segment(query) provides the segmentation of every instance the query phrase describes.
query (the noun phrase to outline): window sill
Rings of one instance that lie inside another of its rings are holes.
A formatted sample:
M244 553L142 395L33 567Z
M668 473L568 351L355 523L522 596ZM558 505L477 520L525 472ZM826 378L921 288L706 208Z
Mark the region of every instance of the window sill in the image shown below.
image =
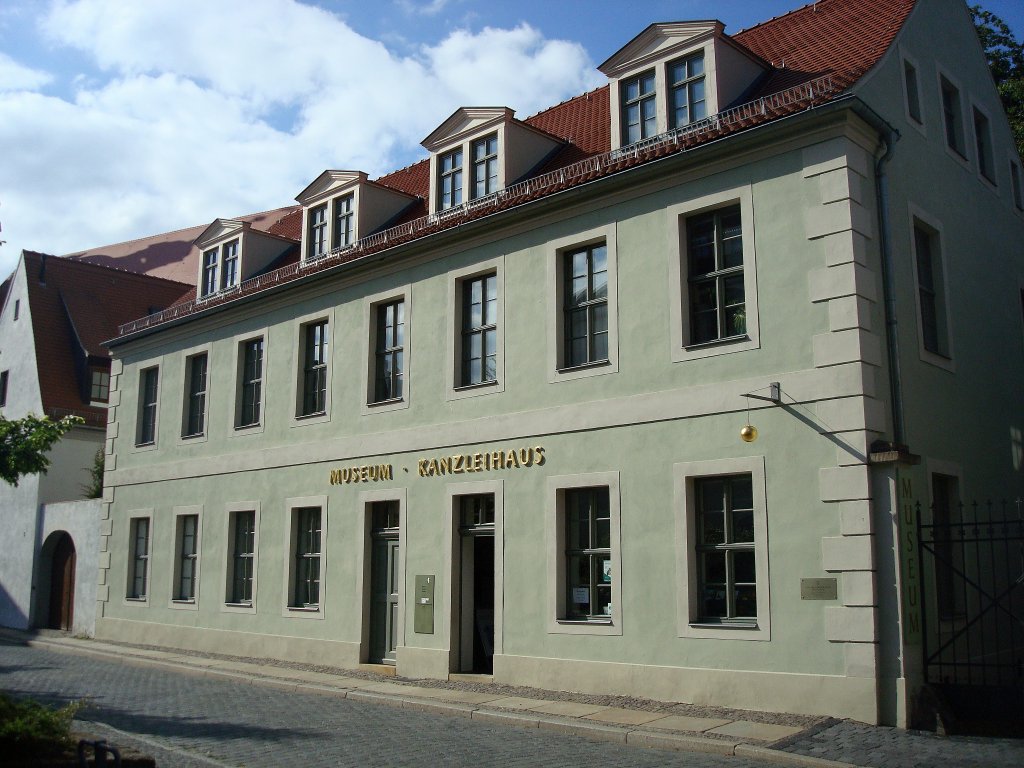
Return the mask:
M137 603L146 603L148 600L148 596L134 597L130 596L125 598L126 602Z
M758 630L759 627L756 621L743 622L741 621L724 621L720 622L710 621L689 622L690 627L696 629L713 629L736 630Z
M224 605L229 608L252 608L252 601L247 602L226 602Z
M457 386L453 388L455 392L459 392L470 391L497 386L498 382L497 379L470 384L465 384Z
M601 619L597 618L591 619L564 619L560 618L556 620L559 625L580 626L612 626L613 622L610 618L606 619Z
M716 346L749 341L750 339L749 335L745 333L743 334L720 338L704 342L683 345L683 348L688 351L695 351L710 348Z
M397 397L370 402L366 403L368 408L374 408L374 407L391 405L404 402L404 397Z
M296 420L303 420L312 419L320 417L324 417L327 413L325 409L320 411L318 411L305 414L297 414L295 417Z
M198 433L183 435L181 436L181 440L185 441L205 437L205 432L198 432Z
M563 374L611 365L611 361L607 358L602 360L590 362L572 366L559 367L556 373Z
M258 421L250 424L238 425L234 426L234 429L236 432L250 430L261 427L262 426L261 422Z
M193 605L197 602L193 597L188 599L172 599L172 604L179 605Z
M137 442L135 445L136 448L142 448L153 447L156 445L155 441L151 441L147 442Z
M320 610L319 606L311 606L307 607L303 606L288 606L287 609L289 612L304 613L318 613Z

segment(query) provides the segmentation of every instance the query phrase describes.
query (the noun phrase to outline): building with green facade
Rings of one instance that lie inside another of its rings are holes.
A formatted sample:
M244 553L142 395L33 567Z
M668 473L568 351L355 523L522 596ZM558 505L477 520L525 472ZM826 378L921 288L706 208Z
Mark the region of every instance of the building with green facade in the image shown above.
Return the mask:
M490 674L497 682L908 724L926 678L926 638L957 623L943 565L922 563L916 524L940 500L1022 496L1024 220L1021 162L965 5L959 0L823 0L732 36L715 20L650 25L599 67L609 84L523 120L506 107L461 107L424 140L426 160L373 181L360 171L326 171L299 194L290 243L217 219L203 235L195 297L122 327L113 351L97 617L98 637L333 665L388 664L402 676L446 679L451 673Z

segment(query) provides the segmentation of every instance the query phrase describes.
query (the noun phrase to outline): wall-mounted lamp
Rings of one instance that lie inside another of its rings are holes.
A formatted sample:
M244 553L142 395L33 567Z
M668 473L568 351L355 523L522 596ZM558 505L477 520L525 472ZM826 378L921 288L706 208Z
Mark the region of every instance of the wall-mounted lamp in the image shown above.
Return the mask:
M750 398L772 402L777 405L781 403L781 387L779 382L773 382L767 387L750 393L746 393L741 396L747 398L747 423L740 429L740 436L743 441L749 443L756 440L759 433L756 427L750 423L749 404ZM766 390L769 391L767 395L755 394Z

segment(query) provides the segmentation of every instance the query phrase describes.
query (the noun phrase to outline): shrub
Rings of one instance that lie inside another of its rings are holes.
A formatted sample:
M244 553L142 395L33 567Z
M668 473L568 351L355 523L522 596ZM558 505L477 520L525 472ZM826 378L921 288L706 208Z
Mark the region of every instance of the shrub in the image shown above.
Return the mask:
M0 693L0 754L11 756L22 755L28 752L48 752L68 746L70 742L69 730L72 720L82 704L74 702L58 709L52 708L27 699L15 699Z

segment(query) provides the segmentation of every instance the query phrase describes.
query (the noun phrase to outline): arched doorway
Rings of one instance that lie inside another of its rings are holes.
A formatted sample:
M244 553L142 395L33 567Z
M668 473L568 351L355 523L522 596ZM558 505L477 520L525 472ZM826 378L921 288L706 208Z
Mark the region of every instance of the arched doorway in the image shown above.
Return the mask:
M74 544L70 536L64 531L59 537L53 549L50 572L50 590L48 621L46 625L48 628L70 631L73 625L76 554Z

